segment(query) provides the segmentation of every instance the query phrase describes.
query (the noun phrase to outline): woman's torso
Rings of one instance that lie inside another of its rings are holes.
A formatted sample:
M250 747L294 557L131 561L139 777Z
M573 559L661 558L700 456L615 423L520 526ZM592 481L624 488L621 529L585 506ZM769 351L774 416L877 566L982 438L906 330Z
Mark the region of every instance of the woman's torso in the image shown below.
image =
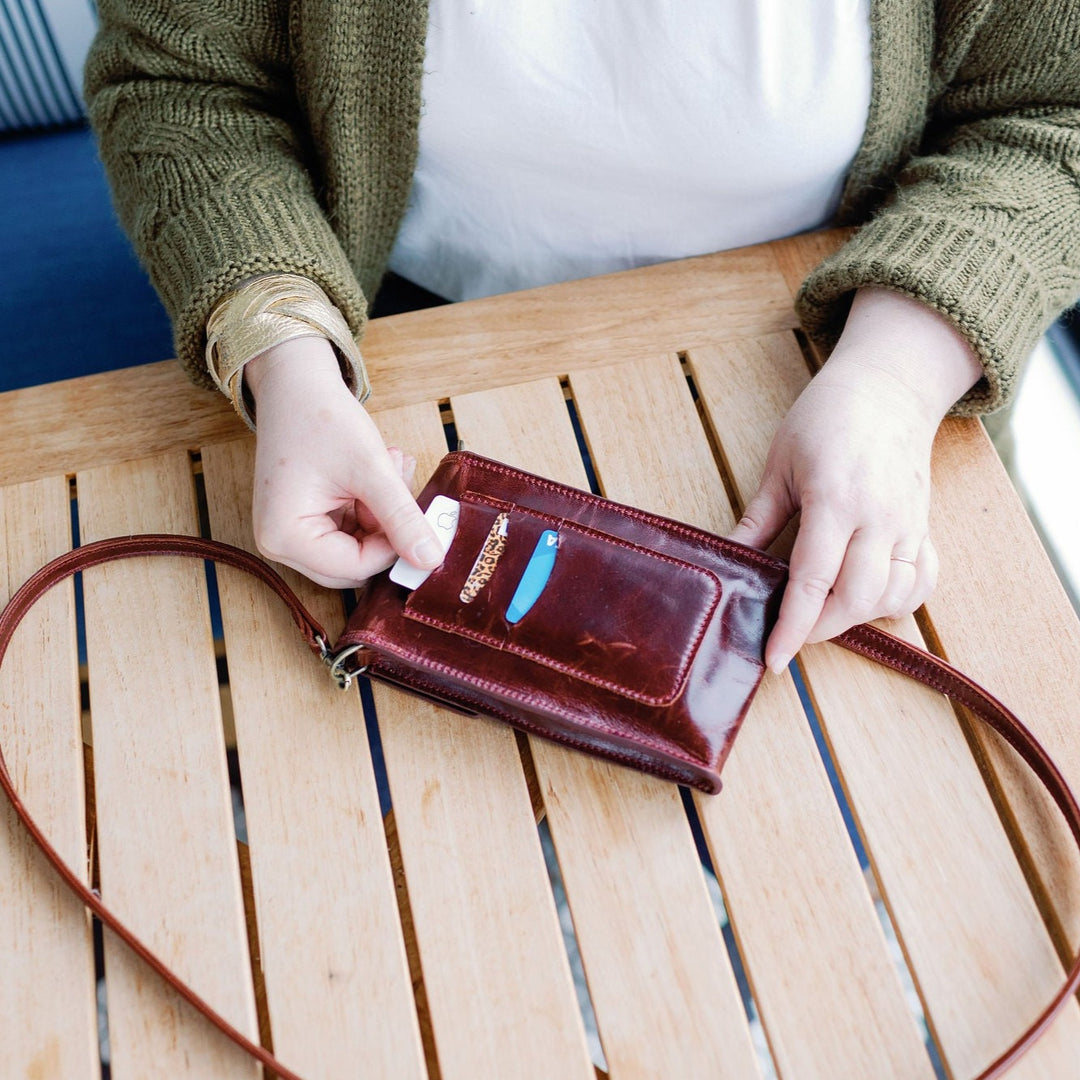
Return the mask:
M754 243L814 228L829 219L865 130L871 87L869 0L817 0L803 5L777 0L721 5L705 0L684 0L678 5L628 5L620 0L553 0L549 3L431 0L419 135L420 151L408 210L391 259L391 268L445 297L465 299Z

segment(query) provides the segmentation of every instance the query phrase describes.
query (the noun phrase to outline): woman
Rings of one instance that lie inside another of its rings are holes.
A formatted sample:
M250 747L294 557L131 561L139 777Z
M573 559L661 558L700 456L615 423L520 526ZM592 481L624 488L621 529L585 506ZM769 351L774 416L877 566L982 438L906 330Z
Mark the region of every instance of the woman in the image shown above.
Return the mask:
M721 5L700 0L637 9L611 0L570 0L552 5L408 0L205 5L101 0L101 30L87 66L87 100L121 216L172 316L179 359L196 380L221 386L258 425L254 518L260 551L329 586L354 585L401 555L419 566L436 566L441 554L407 489L411 459L385 447L361 404L366 381L355 341L387 264L452 299L775 238L832 221L862 228L804 283L797 306L807 332L833 352L777 432L761 484L733 537L763 547L800 511L789 584L765 657L779 671L803 643L830 637L858 621L913 611L933 589L938 565L928 530L930 444L941 417L1001 408L1036 337L1080 292L1080 20L1075 5L1049 0L848 0Z

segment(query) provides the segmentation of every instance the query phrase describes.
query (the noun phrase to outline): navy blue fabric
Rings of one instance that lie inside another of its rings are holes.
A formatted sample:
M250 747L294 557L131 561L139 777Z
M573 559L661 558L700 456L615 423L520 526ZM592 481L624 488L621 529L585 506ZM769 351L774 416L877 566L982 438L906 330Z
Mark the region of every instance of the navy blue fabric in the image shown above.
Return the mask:
M82 127L61 132L0 139L0 391L169 358L174 354L169 323L161 305L114 216L106 182L91 134Z

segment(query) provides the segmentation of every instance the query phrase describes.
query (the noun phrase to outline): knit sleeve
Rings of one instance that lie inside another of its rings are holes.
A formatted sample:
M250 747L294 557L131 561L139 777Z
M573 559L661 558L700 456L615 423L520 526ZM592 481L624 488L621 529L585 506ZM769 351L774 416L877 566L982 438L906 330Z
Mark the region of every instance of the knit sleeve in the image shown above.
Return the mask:
M985 377L954 407L954 414L975 414L997 409L1009 400L1026 357L1045 328L1080 295L1080 18L1074 5L1045 0L1000 2L973 32L954 73L935 101L921 147L900 172L891 198L843 247L812 273L801 289L796 305L806 330L827 350L838 339L855 289L877 284L916 297L946 316L965 334L984 363Z
M271 272L297 273L317 282L342 312L355 335L361 333L366 313L365 297L317 197L314 162L293 87L287 44L287 2L254 5L236 0L215 0L214 4L168 2L164 0L99 0L100 29L87 61L85 82L89 113L120 219L172 319L177 356L195 381L212 387L204 357L206 319L216 300L244 279Z

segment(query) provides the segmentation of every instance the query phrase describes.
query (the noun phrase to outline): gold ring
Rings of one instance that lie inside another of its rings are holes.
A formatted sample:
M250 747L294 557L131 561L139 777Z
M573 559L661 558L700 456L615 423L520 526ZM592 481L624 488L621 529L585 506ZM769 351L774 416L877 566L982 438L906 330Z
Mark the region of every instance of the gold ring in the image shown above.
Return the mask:
M890 561L895 561L905 563L914 566L916 565L916 560L904 557L894 555L890 557Z

